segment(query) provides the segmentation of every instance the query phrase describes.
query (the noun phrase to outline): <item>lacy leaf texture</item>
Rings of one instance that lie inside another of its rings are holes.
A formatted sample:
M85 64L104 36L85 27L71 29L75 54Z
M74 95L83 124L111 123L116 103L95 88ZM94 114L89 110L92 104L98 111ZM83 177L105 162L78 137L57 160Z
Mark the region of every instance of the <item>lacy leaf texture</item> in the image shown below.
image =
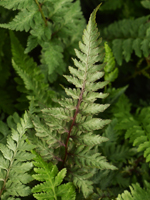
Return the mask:
M64 167L67 169L66 180L72 182L75 186L81 190L85 198L91 193L93 192L93 188L91 179L98 169L103 170L108 169L113 170L117 169L116 167L107 162L106 158L98 152L98 147L102 142L106 142L108 139L95 133L95 130L101 129L110 122L110 120L97 118L97 114L104 111L109 105L107 104L99 104L94 102L98 99L104 99L108 94L101 93L101 89L105 87L108 83L108 81L99 81L104 75L104 69L105 64L100 64L104 57L104 49L101 43L102 41L99 34L95 20L96 13L99 8L99 5L91 15L89 21L82 38L83 42L79 42L79 46L80 50L75 49L77 59L73 59L75 67L69 67L70 75L65 76L68 81L73 84L72 88L65 88L66 97L59 100L54 100L61 106L53 108L46 108L42 110L42 119L36 114L32 119L36 132L36 136L40 139L36 140L37 150L45 159L51 161L58 166L59 170L63 169Z
M22 90L25 93L28 100L30 104L30 112L35 112L35 109L38 113L38 109L45 106L49 107L52 106L52 100L50 100L56 96L55 92L48 87L50 86L46 83L44 75L38 67L36 62L32 61L34 60L28 56L29 55L24 54L24 50L23 48L16 37L15 37L14 33L10 31L11 44L12 60L12 64L15 70L21 79L19 79L19 77L15 77L15 81L16 81L18 85L17 89L21 92ZM20 98L20 101L25 101L25 97L23 94ZM30 102L34 102L34 107L32 107L32 103Z
M57 200L61 198L61 200L75 200L76 196L75 191L75 189L72 183L61 184L63 180L66 175L67 170L65 168L60 171L59 172L57 166L52 164L53 163L48 163L43 160L42 157L37 154L33 151L33 154L36 154L35 160L33 164L34 164L34 171L37 173L33 175L33 178L44 183L41 183L32 188L33 196L38 200L46 199L51 200Z
M71 0L56 0L58 1L50 0L45 1L41 0L0 0L0 5L7 9L14 10L19 10L13 20L7 24L0 24L0 27L18 31L23 31L30 32L27 43L27 46L24 53L28 53L38 46L42 47L41 52L41 69L45 74L50 82L56 80L58 74L62 75L67 67L67 63L65 62L64 55L65 53L69 54L76 45L77 41L79 41L85 24L85 21L82 14L80 6L80 1L78 0L74 2Z
M118 196L116 200L128 200L126 199L133 200L140 200L142 199L149 200L150 192L150 184L145 181L145 187L143 188L142 189L138 183L134 184L131 187L130 185L131 194L129 191L125 190L123 194L119 195Z
M150 16L148 15L149 16L145 16L135 19L124 19L117 22L115 22L111 24L107 27L102 30L102 37L111 43L112 49L116 60L119 65L121 66L124 60L127 62L129 62L131 58L132 53L134 52L136 56L141 58L143 56L147 58L149 55L149 46L150 38L149 40L150 30L150 25L149 20Z
M15 196L17 200L21 199L16 197L22 197L27 196L31 194L31 190L29 186L27 184L33 180L33 179L29 172L32 169L33 165L31 161L34 157L34 155L30 152L34 147L34 145L26 143L26 138L25 133L27 129L33 127L33 126L28 117L27 113L25 113L24 117L18 121L17 126L11 129L11 136L10 133L7 137L6 145L5 143L0 143L0 194L1 200L15 200ZM17 118L14 114L14 120L18 119Z

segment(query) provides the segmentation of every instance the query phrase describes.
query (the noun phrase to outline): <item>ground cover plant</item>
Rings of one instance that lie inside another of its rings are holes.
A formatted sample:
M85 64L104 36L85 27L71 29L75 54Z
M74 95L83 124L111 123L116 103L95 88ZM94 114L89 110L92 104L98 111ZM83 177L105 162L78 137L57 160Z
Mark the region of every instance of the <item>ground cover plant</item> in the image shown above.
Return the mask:
M52 200L109 200L134 200L149 199L150 179L149 173L150 169L149 163L150 159L150 92L149 70L150 40L149 32L150 28L149 19L150 0L130 2L132 1L109 0L105 1L95 0L74 1L70 0L0 0L0 113L0 200L21 200L25 199Z

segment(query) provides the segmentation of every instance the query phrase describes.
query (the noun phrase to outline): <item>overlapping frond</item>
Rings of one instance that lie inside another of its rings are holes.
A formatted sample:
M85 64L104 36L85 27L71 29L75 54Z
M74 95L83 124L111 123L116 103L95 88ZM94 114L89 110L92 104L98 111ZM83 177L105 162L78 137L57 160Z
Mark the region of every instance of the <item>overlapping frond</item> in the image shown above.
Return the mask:
M28 118L28 116L26 112L24 116L21 120L20 118L20 123L17 124L17 128L15 129L12 128L12 134L7 136L7 142L5 146L3 143L0 143L0 153L1 151L0 158L0 196L2 200L15 199L15 197L21 197L28 196L31 192L31 190L29 186L27 186L28 183L34 179L31 176L28 172L32 169L33 166L31 160L35 156L31 154L30 150L34 148L34 145L26 143L26 138L25 133L27 129L33 127L32 124Z
M79 0L72 2L72 0L59 0L54 2L53 0L43 1L37 1L23 0L19 1L13 0L7 0L5 1L0 1L0 5L8 9L19 10L18 14L14 18L12 21L6 24L0 24L0 27L18 31L23 31L30 32L27 42L27 48L25 49L25 53L28 53L32 50L39 45L42 47L41 54L41 67L47 76L50 82L56 80L58 74L62 75L67 67L64 57L65 52L70 54L70 48L74 48L79 40L85 24L85 22L81 12L80 4Z
M100 191L96 194L93 193L91 199L96 200L97 195L102 198L103 197L104 199L112 196L116 196L130 185L130 177L127 176L128 172L130 172L129 169L125 171L124 166L128 164L129 160L133 159L136 154L136 149L131 147L130 147L126 144L119 145L121 136L119 131L115 129L115 128L118 123L117 119L113 119L112 121L105 130L103 137L107 137L109 139L107 143L102 143L100 147L99 148L99 152L102 152L104 156L108 159L108 161L113 163L117 168L118 166L118 170L100 170L94 175L92 180L101 191ZM129 165L130 169L133 170L132 165ZM108 194L106 196L106 198L104 194ZM121 190L118 188L122 188ZM136 159L135 162L136 164ZM117 186L119 185L120 187Z
M115 127L119 130L125 130L125 139L129 138L129 140L132 144L133 142L133 146L136 146L138 151L143 151L143 154L146 159L146 163L150 161L150 141L149 137L150 127L149 123L150 113L150 107L147 107L137 111L136 115L132 115L130 112L130 106L127 98L126 97L122 97L126 99L123 104L121 98L120 99L114 109L116 118L118 119L118 123Z
M29 101L31 101L34 97L34 101L39 105L44 105L51 106L52 102L51 98L55 96L55 92L51 90L50 89L41 71L37 65L33 60L33 59L29 57L30 56L24 54L24 50L18 40L12 32L10 32L11 42L11 49L12 51L13 59L12 63L14 68L18 74L22 79L24 83L20 82L22 81L17 81L18 83L18 89L20 90L24 90L24 94L25 92ZM23 85L25 85L25 89L24 86Z
M131 186L130 187L131 192L130 192L126 190L125 190L123 194L119 195L121 194L118 195L117 200L128 200L126 199L133 200L140 200L142 199L149 200L150 192L150 184L146 182L145 183L146 187L145 188L141 188L141 187L138 183L134 184Z
M149 46L148 46L150 39L149 40L150 25L149 20L149 16L144 16L136 19L126 19L115 22L102 30L102 36L107 40L111 41L113 53L119 65L123 65L122 64L124 58L126 62L129 62L132 53L135 52L135 55L139 57L148 57L149 53Z
M52 164L53 163L48 163L43 160L42 157L36 154L36 156L34 159L35 161L33 163L35 167L34 166L34 171L37 173L33 175L34 179L35 179L43 183L41 183L37 185L32 188L33 195L36 199L41 200L43 199L54 200L52 199L57 200L61 198L63 200L75 200L76 196L75 191L75 189L72 183L70 183L62 184L63 180L66 175L67 170L65 168L60 171L59 172L57 166Z
M3 0L1 0L0 3L0 5L8 9L13 9L14 10L19 9L23 9L24 7L31 6L29 5L36 3L34 1L26 0L10 0L12 1L8 0L1 1Z

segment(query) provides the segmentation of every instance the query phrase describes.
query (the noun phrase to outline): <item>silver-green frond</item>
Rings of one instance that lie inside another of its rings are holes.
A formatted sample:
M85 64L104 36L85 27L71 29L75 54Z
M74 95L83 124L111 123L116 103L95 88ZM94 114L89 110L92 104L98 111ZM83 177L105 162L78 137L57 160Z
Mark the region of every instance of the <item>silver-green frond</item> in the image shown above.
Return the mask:
M12 128L12 134L7 136L7 144L5 145L1 143L0 144L0 152L1 150L0 159L0 196L2 200L7 200L12 197L13 200L16 197L22 197L27 196L31 194L31 190L29 186L26 185L34 179L32 177L28 172L32 169L33 165L31 161L34 157L34 155L30 152L35 146L26 142L26 138L25 133L27 129L33 127L33 126L28 117L27 113L26 112L24 116L21 120L20 118L20 123L17 124L17 128L15 129Z

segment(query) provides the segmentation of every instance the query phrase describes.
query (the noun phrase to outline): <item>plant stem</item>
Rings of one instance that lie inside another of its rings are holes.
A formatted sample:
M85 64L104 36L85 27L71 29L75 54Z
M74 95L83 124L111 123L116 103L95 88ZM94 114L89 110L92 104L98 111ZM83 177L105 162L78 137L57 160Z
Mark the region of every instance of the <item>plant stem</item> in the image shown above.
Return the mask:
M44 21L46 26L47 26L47 21L42 10L41 6L38 2L37 0L35 0L35 1L38 6L40 12Z
M70 127L69 131L65 145L65 155L63 161L61 169L62 167L63 169L68 153L68 144L70 136L72 129L75 124L76 119L78 112L79 114L79 109L82 99L85 87L85 80L83 84L83 85L79 98L75 113L73 119L72 123Z

